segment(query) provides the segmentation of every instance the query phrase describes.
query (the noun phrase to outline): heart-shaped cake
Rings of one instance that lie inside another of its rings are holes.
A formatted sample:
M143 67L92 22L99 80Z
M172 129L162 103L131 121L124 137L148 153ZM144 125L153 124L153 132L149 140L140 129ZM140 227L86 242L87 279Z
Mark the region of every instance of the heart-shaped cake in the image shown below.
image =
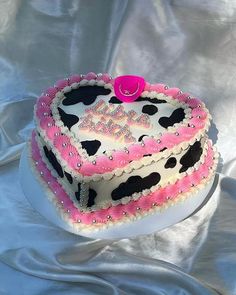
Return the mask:
M53 195L53 202L67 223L82 230L89 230L100 229L125 222L131 222L170 206L187 198L193 193L204 187L213 178L217 163L217 154L206 134L210 124L210 115L203 102L176 88L170 88L162 84L150 84L141 77L133 76L121 76L113 79L108 75L90 73L86 75L75 75L67 79L58 81L54 86L49 88L38 98L35 108L35 116L36 128L32 133L31 148L32 167L46 187L47 192Z

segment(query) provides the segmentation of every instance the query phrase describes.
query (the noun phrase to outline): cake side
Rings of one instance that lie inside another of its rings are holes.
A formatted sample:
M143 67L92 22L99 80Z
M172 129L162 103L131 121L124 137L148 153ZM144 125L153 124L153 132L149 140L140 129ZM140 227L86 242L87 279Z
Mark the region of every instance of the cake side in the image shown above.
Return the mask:
M36 140L39 147L41 158L51 172L54 171L54 175L59 183L65 190L76 207L83 211L93 211L104 208L121 204L126 204L131 201L139 199L143 195L147 195L159 188L164 187L168 184L173 183L187 174L203 162L208 146L207 138L203 137L198 141L177 153L165 150L160 160L151 162L149 165L142 166L138 169L131 169L118 175L114 175L111 179L100 179L96 181L84 182L73 177L65 170L61 167L52 151L51 151L36 134Z
M32 169L45 187L52 200L64 219L75 227L79 226L88 229L112 225L122 222L136 219L164 208L174 203L182 200L193 192L198 190L209 182L213 177L217 161L217 154L207 136L207 132L210 124L210 115L203 102L182 92L177 88L169 88L162 84L151 85L144 81L143 88L132 103L122 101L116 97L117 92L115 88L118 78L113 80L107 75L97 75L90 73L85 76L73 76L68 79L57 82L55 86L48 89L39 98L35 107L36 132L32 133L31 155ZM125 97L129 98L129 92L123 91L122 85L118 85Z
M54 204L63 219L73 227L83 230L89 230L87 231L113 226L125 222L129 222L141 218L146 215L153 214L170 206L171 206L177 202L181 202L208 184L214 176L218 160L218 154L216 150L212 145L211 141L208 141L208 146L206 155L204 157L204 162L199 165L196 165L189 174L185 174L181 179L177 180L174 184L170 184L147 195L143 195L136 201L129 202L128 204L123 204L91 212L83 212L75 206L63 188L58 182L56 177L54 176L54 172L49 170L46 165L42 160L39 148L35 139L35 132L33 132L30 147L30 158L33 171L42 185L43 185L49 198Z

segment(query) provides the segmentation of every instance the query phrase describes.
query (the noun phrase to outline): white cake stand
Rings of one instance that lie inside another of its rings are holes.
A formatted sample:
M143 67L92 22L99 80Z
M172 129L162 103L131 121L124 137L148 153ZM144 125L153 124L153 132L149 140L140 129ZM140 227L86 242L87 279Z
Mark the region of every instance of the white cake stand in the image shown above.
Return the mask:
M71 226L60 217L56 209L52 203L48 198L44 189L37 180L30 166L30 160L28 156L28 152L27 147L23 150L20 162L20 180L24 194L30 203L41 215L54 224L66 230L75 234L97 239L117 239L134 237L140 235L149 234L166 228L186 218L203 205L212 195L211 189L214 181L214 177L205 188L189 197L184 202L180 202L160 212L158 212L152 215L146 216L139 220L108 228L95 231L81 231Z

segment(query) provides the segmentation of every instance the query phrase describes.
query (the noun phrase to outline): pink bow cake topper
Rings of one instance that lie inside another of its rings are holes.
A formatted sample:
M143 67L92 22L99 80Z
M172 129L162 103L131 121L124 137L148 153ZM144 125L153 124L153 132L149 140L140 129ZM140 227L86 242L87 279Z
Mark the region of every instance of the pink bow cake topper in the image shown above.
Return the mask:
M121 101L129 103L134 101L140 96L144 89L145 85L145 81L143 77L130 75L126 75L124 76L120 76L114 79L114 91L117 98Z

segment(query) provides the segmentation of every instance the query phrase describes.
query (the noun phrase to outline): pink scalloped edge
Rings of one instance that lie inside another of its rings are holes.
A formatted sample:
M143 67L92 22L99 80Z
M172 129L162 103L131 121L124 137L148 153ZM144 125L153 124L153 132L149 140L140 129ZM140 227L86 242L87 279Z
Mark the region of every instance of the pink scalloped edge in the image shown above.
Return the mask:
M74 75L67 79L56 82L55 86L47 89L42 96L38 98L36 106L36 115L39 121L39 125L45 132L50 142L58 151L63 159L67 161L68 166L75 172L85 176L91 176L95 174L101 174L113 171L118 168L122 168L129 164L131 161L140 159L146 154L154 154L159 152L164 148L172 148L177 145L194 137L199 130L203 129L206 125L207 114L203 107L202 102L196 98L190 98L189 93L183 93L177 88L169 88L163 84L155 84L153 85L146 82L144 91L162 93L171 97L175 100L186 104L192 109L191 113L191 117L186 126L181 126L176 129L174 133L170 132L165 133L157 140L150 138L144 139L142 143L136 143L129 146L124 150L117 150L112 153L112 160L106 155L97 156L94 162L80 156L79 151L70 153L72 149L76 149L71 142L69 137L64 134L60 127L56 126L51 113L49 112L50 106L58 91L62 90L66 87L85 79L89 81L94 80L103 81L106 83L114 84L114 80L107 74L102 74L99 76L91 72L86 75ZM57 143L57 137L62 134L66 142Z
M119 221L126 216L134 216L138 213L143 213L147 212L153 208L153 206L163 206L167 201L176 199L183 193L188 192L192 186L196 186L200 184L203 178L207 178L214 163L214 153L211 141L208 139L208 151L203 164L198 169L176 181L176 183L157 190L154 192L146 196L142 196L136 201L132 201L124 205L122 204L105 209L101 209L93 212L82 212L77 208L74 205L70 198L64 190L62 186L58 183L56 178L50 172L41 157L38 145L35 137L36 135L34 130L32 134L31 148L32 160L34 161L37 172L48 186L56 198L58 203L62 206L65 214L69 214L72 223L80 223L90 225L95 223L105 223L110 220L115 221Z

